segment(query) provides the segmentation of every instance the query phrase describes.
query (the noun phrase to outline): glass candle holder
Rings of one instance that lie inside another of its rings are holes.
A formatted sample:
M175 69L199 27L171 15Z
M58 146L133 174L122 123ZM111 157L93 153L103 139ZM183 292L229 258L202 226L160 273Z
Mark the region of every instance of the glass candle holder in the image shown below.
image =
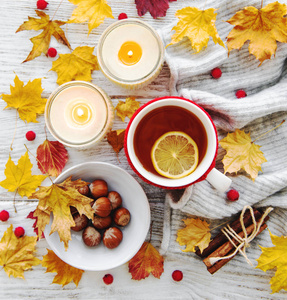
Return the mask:
M160 74L164 59L164 46L158 34L151 26L140 20L136 19L125 19L116 22L108 27L103 33L99 41L97 51L97 56L100 68L106 77L115 83L127 88L134 89L146 85L155 79Z
M64 84L58 87L50 96L47 102L45 110L45 120L48 128L53 137L65 145L72 147L88 147L101 140L112 126L114 115L113 106L109 98L105 92L94 84L82 81L72 81Z

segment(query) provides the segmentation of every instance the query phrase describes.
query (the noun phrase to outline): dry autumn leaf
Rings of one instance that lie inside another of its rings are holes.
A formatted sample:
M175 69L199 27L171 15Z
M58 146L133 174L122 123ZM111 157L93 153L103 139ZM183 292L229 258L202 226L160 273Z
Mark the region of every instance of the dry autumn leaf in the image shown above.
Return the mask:
M258 263L257 267L265 272L270 269L277 268L275 275L272 278L270 282L272 291L274 293L278 292L282 289L287 290L287 237L285 236L277 237L279 236L274 235L270 233L271 240L274 246L275 247L261 247L262 253L258 259L257 258Z
M112 146L113 150L117 153L124 147L125 129L121 129L117 130L111 130L107 135L107 139L108 143Z
M57 83L60 85L64 83L69 81L76 80L91 81L92 77L91 76L92 71L99 69L98 64L97 57L93 54L94 48L87 46L81 46L83 47L78 47L70 54L60 54L57 60L53 61L51 70L57 72L58 76Z
M37 236L37 240L39 239L38 234L38 230L37 225L38 217L35 217L34 214L35 210L33 211L31 211L26 218L35 220L32 226L34 228L34 232L35 232ZM41 238L44 238L44 233L42 233Z
M90 204L94 200L82 195L78 191L79 188L87 185L88 183L80 179L72 181L70 176L64 182L57 184L53 184L50 186L40 186L38 191L32 194L29 198L32 199L39 199L38 205L33 215L38 218L37 222L38 234L40 238L46 226L50 221L50 214L53 213L53 218L50 235L51 234L57 231L61 241L64 242L65 249L67 249L69 240L71 240L71 232L70 228L76 225L70 211L70 206L74 206L78 211L80 215L85 214L89 219L93 219L94 212Z
M13 224L6 230L0 242L0 264L9 277L11 276L22 278L24 279L24 271L30 269L34 266L40 264L40 260L34 256L36 250L35 248L37 240L37 237L33 236L24 236L20 238L16 237L13 231Z
M33 166L29 158L28 151L20 157L18 161L18 165L15 165L10 156L6 164L5 173L6 179L0 182L0 186L6 189L10 192L16 191L21 197L25 196L29 197L39 187L42 182L47 176L41 175L32 175L31 170Z
M188 218L184 220L183 220L186 226L185 228L181 229L178 230L177 235L177 239L176 241L182 246L186 246L186 248L181 251L186 252L195 252L195 247L198 246L201 252L209 245L211 237L209 226L209 224L205 221L200 220L202 219L196 218L197 219L192 218Z
M30 39L33 43L33 47L27 58L23 61L26 62L32 60L39 56L43 53L46 55L50 45L51 37L54 36L58 42L60 42L67 46L70 50L71 48L70 44L68 41L63 30L59 27L67 23L66 22L55 20L56 21L50 20L50 16L41 11L37 10L36 9L36 13L40 19L36 18L28 17L28 21L26 21L17 29L16 33L20 31L27 30L44 30L40 34Z
M100 24L104 22L105 18L114 18L112 14L112 11L106 0L69 0L72 4L79 6L73 10L72 16L68 23L82 23L88 21L88 26L89 30L88 34L95 28L99 26Z
M43 143L44 144L39 145L37 149L37 156L38 166L42 173L57 177L62 171L68 159L68 153L66 149L63 144L57 141L50 141L46 139Z
M129 271L132 275L132 279L139 280L143 279L147 277L152 273L154 277L159 278L164 270L163 266L164 262L163 258L155 248L148 242L144 242L140 249L134 257L130 260L128 265Z
M1 95L2 99L8 104L4 109L9 107L17 109L20 118L28 123L33 122L37 123L38 121L36 120L37 114L43 114L44 112L47 99L41 97L43 90L41 86L41 79L34 79L33 81L29 81L24 87L24 83L19 79L17 75L16 75L14 80L15 86L10 85L10 89L11 95L5 94Z
M255 56L259 60L261 65L264 60L270 59L273 54L275 54L277 47L277 41L285 43L287 42L287 33L286 28L287 24L287 20L286 16L287 12L287 6L278 2L274 2L267 5L259 10L255 7L249 6L238 12L230 19L227 22L235 26L230 32L227 37L227 42L228 52L234 49L240 49L249 39L249 52Z
M215 9L211 8L206 10L201 10L195 7L187 7L176 11L175 16L179 18L178 24L171 29L176 31L172 37L171 43L166 46L172 45L181 41L184 37L188 37L191 43L192 48L198 53L207 45L211 36L215 44L225 47L224 43L220 38L218 34L217 30L215 26L216 16Z
M136 8L137 6L137 11L139 16L143 16L148 10L153 18L164 17L166 16L166 13L169 7L169 2L173 1L177 1L175 0L135 0Z
M134 97L129 97L127 98L126 98L125 102L121 101L120 100L115 109L117 110L117 114L121 119L124 123L125 120L125 117L131 118L135 111L140 107L140 103L134 99L136 98Z
M236 129L234 133L228 133L226 137L219 141L220 145L227 151L222 161L224 166L224 173L231 173L236 172L240 170L245 170L247 174L249 174L253 182L257 176L259 171L262 171L261 164L267 161L264 156L262 151L260 150L260 146L253 143L250 137L250 133L246 134L243 130Z
M84 271L76 268L67 264L59 258L58 257L52 250L47 249L48 253L44 256L43 257L42 262L42 266L48 269L47 270L46 272L51 272L57 273L54 278L52 283L60 284L63 287L73 281L77 287Z

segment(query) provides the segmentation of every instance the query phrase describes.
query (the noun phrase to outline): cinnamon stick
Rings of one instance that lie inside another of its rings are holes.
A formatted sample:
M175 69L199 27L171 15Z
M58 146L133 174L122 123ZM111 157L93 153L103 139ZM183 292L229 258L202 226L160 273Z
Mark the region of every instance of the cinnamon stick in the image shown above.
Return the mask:
M230 257L232 258L224 259L220 260L214 264L212 266L207 268L208 271L212 274L213 274L217 271L232 259L234 257ZM265 222L260 228L260 229L257 235L260 234L263 230L267 228L267 224ZM233 246L233 248L229 253L225 254L228 255L230 254L235 250Z
M201 253L199 249L196 252L197 255L203 258L208 256L218 248L226 242L228 241L227 237L221 232L219 232L209 244L207 248L204 249L202 253ZM237 219L230 224L231 228L237 233L241 232L242 231L241 222L240 224L240 219L238 216L238 219ZM247 210L244 215L243 219L245 227L247 227L251 225L253 221L252 220L251 214L249 210ZM257 222L261 217L262 213L256 209L254 209L254 215Z

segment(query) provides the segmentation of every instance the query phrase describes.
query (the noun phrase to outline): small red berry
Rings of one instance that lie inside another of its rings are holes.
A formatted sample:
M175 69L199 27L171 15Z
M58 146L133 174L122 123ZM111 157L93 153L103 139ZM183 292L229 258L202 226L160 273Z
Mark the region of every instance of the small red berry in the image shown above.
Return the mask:
M108 285L113 283L113 276L111 274L108 274L104 275L103 279L104 283Z
M118 20L127 19L128 17L126 13L120 13L118 17Z
M214 68L211 72L211 76L216 79L219 79L221 77L222 73L221 69L217 67L218 68Z
M176 270L172 273L172 277L174 281L181 281L183 279L183 275L182 271L178 270Z
M15 236L19 238L23 236L24 236L25 232L24 228L22 227L17 227L16 229L15 227L14 234L17 235Z
M29 141L33 141L36 137L36 136L35 132L31 131L28 131L26 134L26 139Z
M49 3L44 0L38 0L37 3L37 8L43 10L47 7L48 4Z
M47 55L50 57L54 58L57 54L57 50L54 48L52 47L48 49Z
M0 213L0 220L4 222L5 220L6 222L9 218L9 212L5 210L2 210Z
M227 194L227 199L230 201L235 201L239 199L239 192L237 190L233 189L231 190L229 190Z
M241 98L243 98L247 96L246 92L243 90L238 90L235 94L238 99Z

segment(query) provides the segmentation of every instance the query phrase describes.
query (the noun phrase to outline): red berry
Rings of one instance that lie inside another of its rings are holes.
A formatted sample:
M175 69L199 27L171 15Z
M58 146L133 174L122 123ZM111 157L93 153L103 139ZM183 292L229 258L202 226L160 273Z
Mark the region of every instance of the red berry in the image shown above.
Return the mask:
M183 275L182 271L178 270L176 270L172 273L172 277L174 281L181 281L183 279Z
M25 232L24 228L22 227L17 227L16 229L15 227L14 234L17 235L15 236L19 238L23 236L24 236Z
M211 76L216 79L220 78L222 74L222 73L221 69L217 67L218 68L214 68L211 72Z
M47 7L48 4L49 3L44 0L38 0L37 3L37 8L43 10Z
M238 98L243 98L247 96L246 92L243 90L238 90L235 95L236 95L237 98L240 99Z
M9 218L9 212L5 210L2 210L0 213L0 220L4 222L5 220L6 222Z
M47 54L48 56L53 58L54 57L57 55L57 50L55 48L51 47L50 49L49 47Z
M36 137L36 136L35 132L31 131L28 131L26 134L26 139L29 141L33 141Z
M231 190L229 190L227 194L227 199L230 201L235 201L239 199L239 192L237 190L233 189Z
M118 17L118 20L127 19L128 17L126 13L120 13Z
M105 275L104 275L103 279L104 283L108 285L112 283L113 283L113 276L111 274L107 274Z

